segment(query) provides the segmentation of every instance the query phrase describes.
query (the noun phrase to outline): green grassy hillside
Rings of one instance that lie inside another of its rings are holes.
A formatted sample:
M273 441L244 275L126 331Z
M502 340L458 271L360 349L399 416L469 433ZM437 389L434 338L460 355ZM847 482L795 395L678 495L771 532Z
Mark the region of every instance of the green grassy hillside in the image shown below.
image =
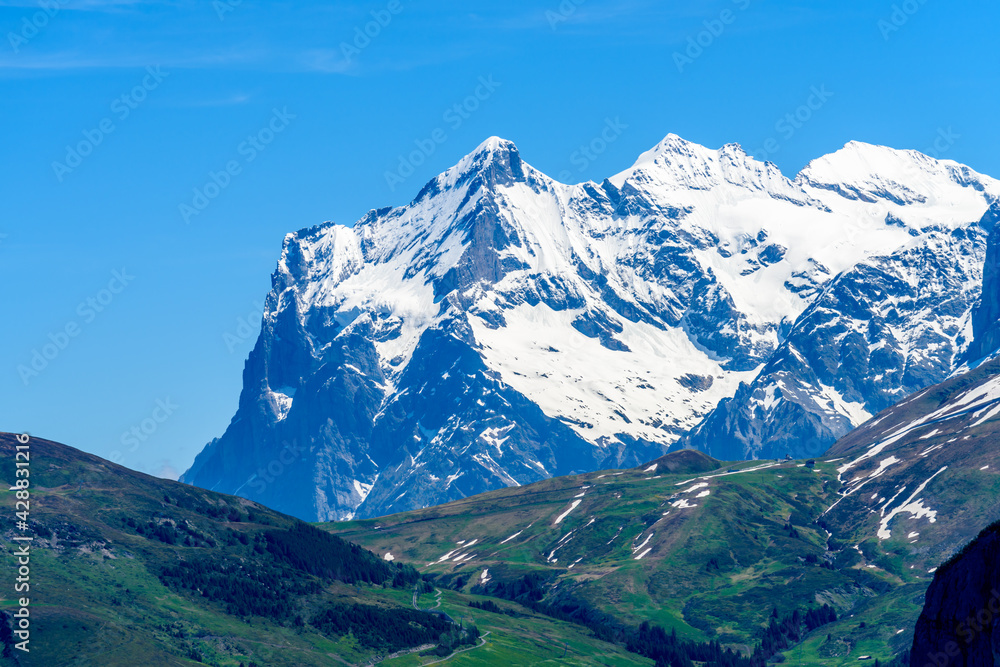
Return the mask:
M554 605L585 604L635 626L647 620L694 641L716 641L748 652L759 640L773 613L780 617L830 604L842 619L805 636L805 643L824 665L854 664L863 650L884 660L908 647L927 573L893 573L879 564L890 554L858 551L850 539L832 539L816 521L839 497L836 465L821 460L812 466L801 461L729 463L709 472L674 473L661 460L656 468L604 472L548 480L526 487L506 489L432 508L374 520L324 525L327 530L437 576L438 585L466 593L511 597L511 587L533 574L539 586L535 598Z
M30 559L31 652L8 650L0 661L6 665L168 666L173 665L361 665L410 646L434 647L448 621L413 609L412 596L419 575L411 568L381 558L301 522L245 500L143 475L57 443L30 439L31 500L28 531L15 526L15 492L0 490L4 556L11 579L0 596L0 612L14 612L15 536L34 535ZM451 658L452 664L476 664L480 656L501 656L515 664L648 665L652 662L591 637L587 630L524 610L516 618L462 606L466 599L446 591L441 607L457 621L478 624L489 634L470 651ZM0 433L0 468L6 481L15 479L14 437ZM441 657L413 654L388 664L421 664ZM342 620L355 614L365 619L345 631L330 619Z

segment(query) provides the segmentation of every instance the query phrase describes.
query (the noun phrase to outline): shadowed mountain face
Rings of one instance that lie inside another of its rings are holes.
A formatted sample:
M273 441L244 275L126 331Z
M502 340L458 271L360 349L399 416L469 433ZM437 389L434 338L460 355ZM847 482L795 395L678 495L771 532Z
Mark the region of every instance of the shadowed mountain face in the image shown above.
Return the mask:
M924 608L917 623L911 655L911 666L916 667L989 667L1000 664L1000 524L995 524L983 532L958 555L940 568L927 592Z
M684 443L721 459L820 454L829 444L904 396L948 377L968 350L973 312L981 293L992 197L1000 195L1000 183L961 166L915 153L856 143L814 162L793 181L732 145L713 151L670 135L627 170L600 183L562 185L529 166L512 143L494 137L424 187L408 206L372 211L351 227L329 223L287 235L266 303L261 335L247 362L238 411L225 433L208 445L181 479L192 484L249 497L306 519L331 520L385 515L578 471L638 465Z
M1000 201L994 201L981 222L981 226L990 232L983 274L983 286L982 297L973 314L973 326L975 334L975 340L968 353L968 358L972 360L980 359L1000 349L1000 228L997 224L1000 220Z

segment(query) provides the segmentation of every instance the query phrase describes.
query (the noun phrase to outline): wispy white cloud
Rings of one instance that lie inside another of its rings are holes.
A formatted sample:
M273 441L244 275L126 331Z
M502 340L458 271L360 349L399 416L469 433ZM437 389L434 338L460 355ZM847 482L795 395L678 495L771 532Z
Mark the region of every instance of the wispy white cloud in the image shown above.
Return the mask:
M142 8L156 6L173 6L177 7L188 3L168 0L71 0L58 3L59 11L117 12L127 8ZM0 8L32 9L33 10L44 9L45 5L39 0L0 0Z
M299 53L295 59L302 70L315 72L345 74L357 72L358 68L357 61L351 62L347 60L340 49L324 48L308 49Z
M197 100L174 102L169 105L176 108L206 108L236 106L250 103L255 98L252 94L240 92L227 96Z
M18 70L51 73L55 72L91 69L118 69L143 68L152 65L157 65L167 68L207 68L239 65L254 62L255 56L250 54L230 51L200 53L184 55L170 55L153 53L103 54L96 55L84 54L77 51L64 51L52 53L5 55L0 56L0 71L11 72Z

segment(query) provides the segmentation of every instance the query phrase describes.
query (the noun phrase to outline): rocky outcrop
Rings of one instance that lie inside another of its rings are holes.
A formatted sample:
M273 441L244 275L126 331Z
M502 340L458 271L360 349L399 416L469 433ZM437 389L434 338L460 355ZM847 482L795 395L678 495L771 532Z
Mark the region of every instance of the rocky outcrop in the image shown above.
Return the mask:
M1000 522L986 529L957 555L938 569L926 595L924 607L917 623L911 653L911 666L916 667L985 667L1000 665Z
M949 231L933 231L892 255L872 258L835 278L801 316L758 376L750 383L741 385L733 397L725 400L681 442L724 460L751 458L779 458L787 454L799 459L818 455L864 421L916 391L947 378L954 371L970 342L965 335L971 311L979 300L987 233L971 222L966 227Z
M980 222L980 226L989 236L984 266L981 299L973 314L973 321L974 340L967 355L970 360L974 361L985 357L1000 349L1000 224L1000 201L994 201Z

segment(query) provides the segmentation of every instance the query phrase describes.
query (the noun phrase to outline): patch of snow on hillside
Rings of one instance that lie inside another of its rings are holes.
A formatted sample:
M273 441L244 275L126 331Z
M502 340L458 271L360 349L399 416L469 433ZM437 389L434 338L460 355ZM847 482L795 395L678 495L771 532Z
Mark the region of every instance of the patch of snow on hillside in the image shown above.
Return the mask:
M888 526L890 522L894 517L903 512L907 512L917 519L926 517L932 523L936 523L937 512L925 506L922 499L914 500L936 476L947 470L947 466L945 466L921 484L909 497L902 505L893 510L881 520L877 534L880 540L890 539L891 533Z
M655 533L650 533L644 541L638 546L633 548L633 552L636 552L644 548L653 537Z
M524 531L522 530L515 533L507 538L501 542L499 543L502 545L507 543L514 539L518 536Z
M689 493L699 489L704 488L709 486L709 482L702 482L685 489L682 489L678 492L683 493Z
M571 504L569 508L556 518L553 525L557 525L577 507L583 501L579 500L574 500Z
M996 418L1000 413L1000 405L996 405L985 413L982 417L978 418L974 423L970 424L967 428L971 428L979 426L986 422Z
M821 392L817 399L818 402L822 403L822 398L832 409L831 411L848 417L855 428L871 419L873 415L866 410L863 403L847 401L835 388L822 385L820 387Z
M356 492L360 497L362 501L367 497L373 487L373 483L365 483L358 480L353 480L353 485Z
M508 425L500 428L495 427L487 428L481 433L479 437L497 450L499 456L503 451L502 446L509 438L510 431L516 427L513 423Z
M276 390L270 390L267 394L271 401L277 421L284 420L287 416L293 403L295 392L295 388L289 387L282 387Z

